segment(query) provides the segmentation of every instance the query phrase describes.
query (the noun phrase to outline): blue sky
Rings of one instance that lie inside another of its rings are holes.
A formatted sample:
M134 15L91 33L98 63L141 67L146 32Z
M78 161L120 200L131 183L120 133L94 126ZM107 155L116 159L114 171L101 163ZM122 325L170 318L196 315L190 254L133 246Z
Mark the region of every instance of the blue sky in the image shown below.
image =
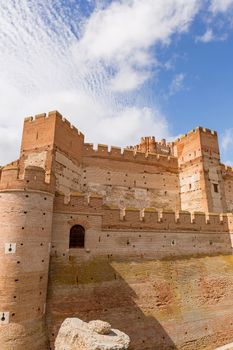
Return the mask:
M222 139L226 134L226 129L233 127L233 42L232 29L229 27L225 29L228 36L225 40L216 40L205 43L201 42L195 42L193 39L196 33L201 32L199 23L194 23L191 31L174 42L164 54L170 56L175 52L177 56L174 69L167 71L161 71L158 83L158 91L164 91L165 96L174 74L181 74L185 77L181 85L179 91L162 102L164 113L165 113L174 134L179 134L191 129L196 126L201 125L218 131L221 144ZM233 161L232 147L226 148L222 148L222 156L224 161Z
M233 165L233 69L232 65L233 51L233 0L75 0L10 0L0 3L0 165L18 158L23 117L57 109L73 123L85 133L87 142L102 143L121 146L137 143L141 136L155 135L157 139L164 138L171 139L201 125L218 131L221 147L222 161Z

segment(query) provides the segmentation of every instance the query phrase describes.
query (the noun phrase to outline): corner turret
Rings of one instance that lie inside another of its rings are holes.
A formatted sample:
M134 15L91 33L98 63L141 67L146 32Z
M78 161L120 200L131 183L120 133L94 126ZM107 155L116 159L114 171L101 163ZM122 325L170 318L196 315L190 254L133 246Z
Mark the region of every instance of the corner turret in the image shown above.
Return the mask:
M0 209L1 213L0 232L1 241L0 268L0 289L3 293L0 302L0 340L1 348L5 350L41 349L48 350L48 341L45 328L45 316L51 235L53 204L53 182L45 183L45 170L34 166L24 169L23 175L18 175L22 172L17 162L2 169L0 183Z

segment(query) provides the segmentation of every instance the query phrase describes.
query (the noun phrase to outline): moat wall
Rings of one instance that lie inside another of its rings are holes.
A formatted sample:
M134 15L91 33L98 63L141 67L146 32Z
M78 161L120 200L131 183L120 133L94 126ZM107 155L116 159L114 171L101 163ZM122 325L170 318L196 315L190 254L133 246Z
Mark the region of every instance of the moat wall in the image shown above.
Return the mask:
M233 256L218 255L209 257L171 258L162 260L141 258L91 257L81 258L77 256L55 257L51 259L49 281L47 316L51 345L52 346L61 323L67 317L76 316L86 321L100 318L111 323L114 327L119 328L130 336L132 349L139 350L185 349L189 350L206 349L212 350L218 346L233 341L233 329L232 314L233 302L232 298L233 288Z

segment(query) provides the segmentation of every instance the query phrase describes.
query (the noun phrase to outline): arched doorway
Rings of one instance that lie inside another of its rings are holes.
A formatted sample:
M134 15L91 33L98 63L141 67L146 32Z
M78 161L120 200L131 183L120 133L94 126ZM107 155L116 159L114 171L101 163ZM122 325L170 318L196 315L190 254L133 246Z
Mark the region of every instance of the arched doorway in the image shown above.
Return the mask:
M84 248L85 242L85 230L83 226L79 225L74 225L70 230L69 248Z

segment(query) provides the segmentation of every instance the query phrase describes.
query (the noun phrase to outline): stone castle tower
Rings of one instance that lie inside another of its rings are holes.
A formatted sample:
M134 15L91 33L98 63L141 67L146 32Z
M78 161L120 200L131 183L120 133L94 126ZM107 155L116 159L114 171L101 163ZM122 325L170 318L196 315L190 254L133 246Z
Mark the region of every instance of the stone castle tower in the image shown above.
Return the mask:
M221 164L217 137L217 133L200 127L170 144L163 140L158 142L153 138L142 138L141 144L123 149L101 145L95 150L92 144L84 143L84 135L75 128L57 112L50 112L47 116L43 114L25 120L19 160L1 168L0 189L0 210L1 214L0 229L1 244L0 265L0 346L2 350L48 349L48 334L52 345L58 325L52 318L54 286L48 293L48 279L50 275L50 285L55 284L54 271L58 268L72 268L96 255L107 257L114 255L151 257L156 258L194 254L215 254L219 252L228 254L232 251L229 236L232 225L230 213L233 209L233 170ZM77 225L82 226L85 231L85 243L76 250L70 244L70 229ZM182 242L177 250L173 250L178 242ZM75 275L76 286L81 280ZM136 232L141 241L135 241ZM185 236L188 231L190 240L186 240ZM196 234L205 232L199 239ZM214 237L216 245L210 244ZM118 231L112 236L111 230Z

